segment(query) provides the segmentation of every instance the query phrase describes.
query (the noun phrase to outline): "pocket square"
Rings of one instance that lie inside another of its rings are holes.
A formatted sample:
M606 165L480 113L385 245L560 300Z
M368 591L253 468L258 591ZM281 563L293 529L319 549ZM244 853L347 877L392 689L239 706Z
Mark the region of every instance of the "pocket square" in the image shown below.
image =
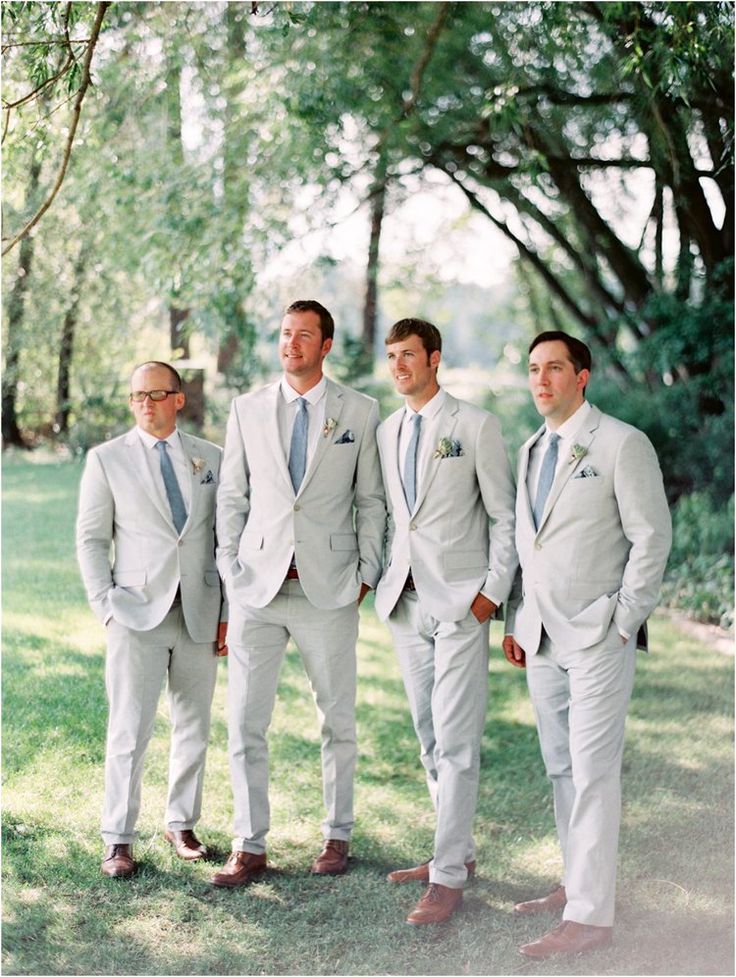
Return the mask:
M585 466L579 473L575 475L575 479L599 477L596 470L590 466Z
M333 442L336 444L343 444L354 443L355 439L353 432L349 429L346 429L340 437Z
M210 470L208 470L205 476L201 480L200 484L211 484L215 482L214 473Z

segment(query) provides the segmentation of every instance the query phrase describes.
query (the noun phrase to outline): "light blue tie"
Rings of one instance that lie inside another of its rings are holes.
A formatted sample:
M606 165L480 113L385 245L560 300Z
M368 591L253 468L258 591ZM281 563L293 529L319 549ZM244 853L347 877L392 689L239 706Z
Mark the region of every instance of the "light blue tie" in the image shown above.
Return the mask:
M413 419L413 429L405 460L403 484L404 492L409 511L412 512L416 502L416 473L418 446L422 416L423 415L416 413Z
M306 470L308 422L307 400L300 397L298 401L298 409L292 433L288 466L294 492L298 493L301 484Z
M179 534L187 520L186 509L178 481L175 474L171 460L167 452L168 444L165 440L159 440L155 447L159 451L161 472L175 528Z
M554 479L557 465L559 435L554 433L550 435L548 446L543 459L538 481L536 497L533 512L535 527L539 528L544 511L545 504Z

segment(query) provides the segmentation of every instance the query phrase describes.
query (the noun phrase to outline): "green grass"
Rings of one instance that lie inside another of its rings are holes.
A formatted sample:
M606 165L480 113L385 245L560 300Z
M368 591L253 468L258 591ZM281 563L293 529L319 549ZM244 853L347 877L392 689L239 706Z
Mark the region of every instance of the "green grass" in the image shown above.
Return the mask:
M733 974L732 661L683 634L663 618L652 623L653 654L642 657L628 724L616 934L612 951L534 965L519 956L515 947L541 933L549 920L514 919L511 904L554 885L560 871L550 800L522 675L501 661L499 625L494 625L489 710L483 746L481 787L477 818L478 878L467 887L464 909L443 927L414 930L403 921L422 889L385 883L386 871L427 858L431 851L433 823L402 688L386 632L368 605L363 615L359 648L359 765L352 869L342 879L311 878L307 868L319 848L322 811L318 742L313 705L298 657L291 651L284 667L271 735L272 817L268 856L274 868L262 881L242 891L219 891L208 884L213 867L178 862L162 837L168 740L164 700L148 757L137 855L143 868L132 882L108 880L100 875L101 842L98 834L106 712L103 682L104 635L85 603L74 560L73 531L79 465L7 463L4 475L4 568L5 588L3 668L4 776L4 973L13 974ZM230 847L231 800L227 765L225 703L226 666L220 665L200 835L224 859Z

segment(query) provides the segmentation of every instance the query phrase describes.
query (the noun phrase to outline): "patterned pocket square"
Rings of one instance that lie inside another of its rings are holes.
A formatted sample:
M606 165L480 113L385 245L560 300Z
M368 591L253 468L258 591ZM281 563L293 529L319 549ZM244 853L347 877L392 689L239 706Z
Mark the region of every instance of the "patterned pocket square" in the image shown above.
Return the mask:
M585 466L579 473L575 475L575 479L588 478L592 478L599 477L596 470L590 466Z
M201 480L200 484L213 484L215 481L214 475L212 471L208 470L205 476Z
M343 444L354 443L355 439L353 432L349 429L346 429L340 437L340 438L335 440L334 444Z

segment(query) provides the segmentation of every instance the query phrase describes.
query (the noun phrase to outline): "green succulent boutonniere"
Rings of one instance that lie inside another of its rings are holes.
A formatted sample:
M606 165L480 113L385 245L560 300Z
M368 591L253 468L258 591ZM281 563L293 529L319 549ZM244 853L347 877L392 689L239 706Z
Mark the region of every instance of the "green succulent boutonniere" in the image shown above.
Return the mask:
M322 437L327 437L333 432L337 425L337 422L334 418L330 417L326 419L322 432Z
M205 460L199 457L195 457L191 459L193 471L194 474L198 474L203 468L205 464Z
M446 437L441 438L433 455L434 459L440 459L452 457L458 457L464 454L462 446L460 441Z
M571 448L571 454L569 462L571 464L575 464L587 454L587 448L577 443L574 443Z

